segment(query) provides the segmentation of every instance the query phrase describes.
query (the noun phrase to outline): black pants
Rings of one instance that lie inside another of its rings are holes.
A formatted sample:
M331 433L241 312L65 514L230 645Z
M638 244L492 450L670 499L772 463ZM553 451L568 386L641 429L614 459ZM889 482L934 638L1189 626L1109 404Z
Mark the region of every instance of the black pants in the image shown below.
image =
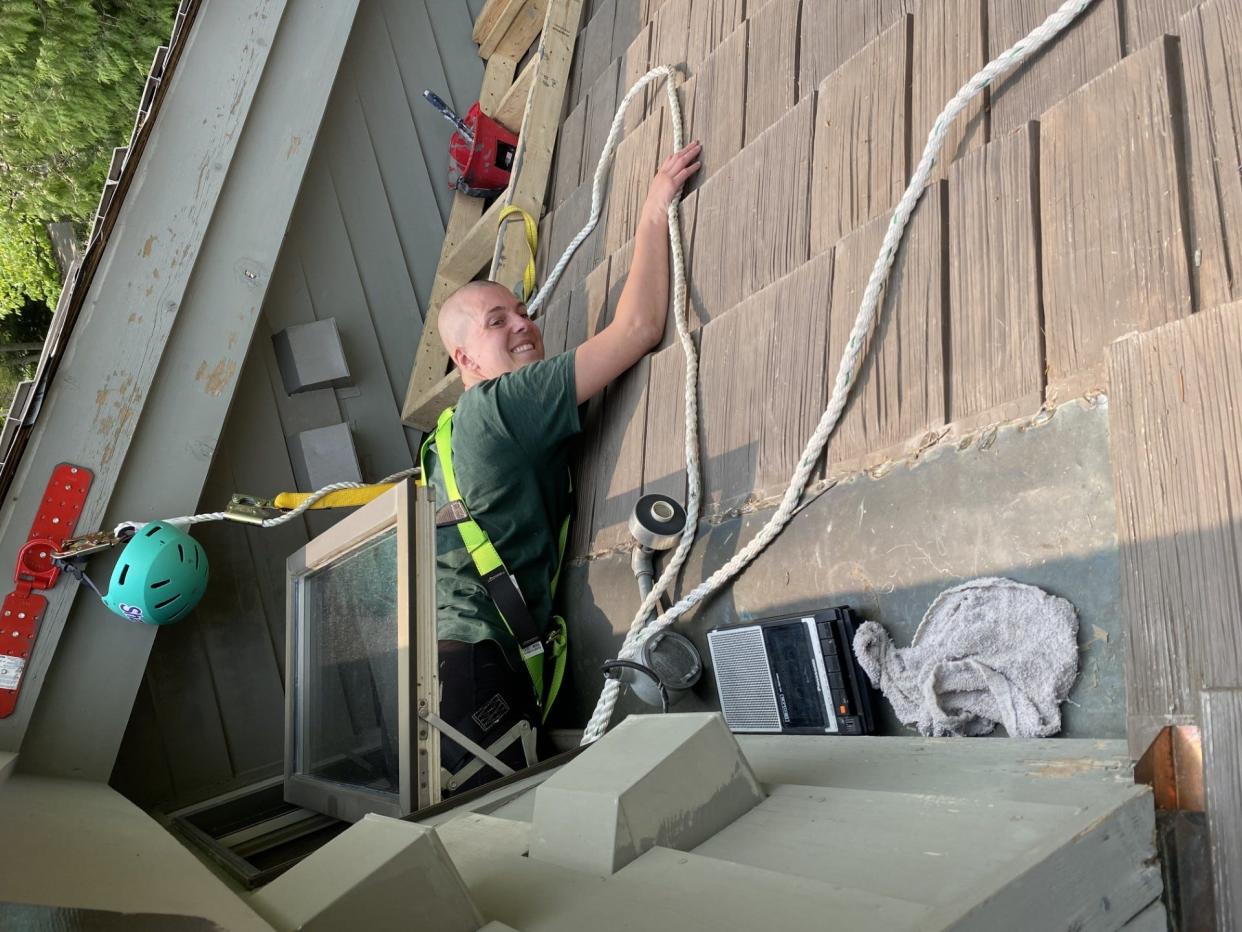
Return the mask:
M444 640L439 641L440 717L486 749L524 718L534 727L537 723L532 683L525 668L514 669L510 667L499 645L488 639L475 644ZM473 755L446 736L441 737L441 766L450 773L455 773L472 759ZM481 771L453 790L443 789L446 797L497 779L501 775L486 765ZM498 755L501 761L517 771L527 766L521 742L516 742Z

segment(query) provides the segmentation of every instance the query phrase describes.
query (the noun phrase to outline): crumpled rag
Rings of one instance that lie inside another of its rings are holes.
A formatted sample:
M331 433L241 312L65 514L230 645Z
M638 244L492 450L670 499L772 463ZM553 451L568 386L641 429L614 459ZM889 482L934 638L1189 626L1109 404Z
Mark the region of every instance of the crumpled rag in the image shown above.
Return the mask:
M853 645L859 664L891 704L898 718L928 736L977 736L989 734L999 722L1011 737L1043 737L1056 734L1061 728L1060 703L1065 700L1078 674L1077 614L1071 603L1035 587L1002 578L976 579L941 593L926 612L909 648L896 648L886 630L876 622L864 622L857 630Z

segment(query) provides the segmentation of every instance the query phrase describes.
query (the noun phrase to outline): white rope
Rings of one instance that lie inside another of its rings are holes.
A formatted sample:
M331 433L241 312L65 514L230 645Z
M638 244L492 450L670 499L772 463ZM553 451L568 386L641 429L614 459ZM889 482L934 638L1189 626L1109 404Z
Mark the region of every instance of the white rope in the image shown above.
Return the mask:
M966 106L998 77L1028 60L1062 31L1094 0L1068 0L1027 36L986 65L959 90L933 124L922 157L892 217L848 341L828 405L802 453L788 487L775 513L746 547L662 615L646 623L663 592L672 584L693 543L700 503L697 397L698 360L684 320L686 285L676 201L668 210L673 257L675 321L687 361L686 384L687 529L665 570L639 608L618 656L632 660L644 640L663 630L734 577L774 540L795 513L812 471L841 416L858 372L859 358L875 318L882 293L906 227L933 169L950 125ZM642 77L621 102L595 174L591 219L566 250L531 307L538 307L559 278L574 251L596 225L602 205L602 183L616 147L623 111L641 87L660 77L671 77L673 69L661 66ZM602 694L584 732L583 745L597 741L606 730L620 692L621 682L606 678ZM683 146L680 112L671 80L668 85L675 152Z
M371 483L339 482L323 487L308 496L294 508L273 518L263 520L255 525L267 528L278 526L294 519L309 509L316 503L328 495L338 491L368 487ZM165 519L163 523L179 527L191 526L196 524L224 520L229 517L228 512L215 512ZM118 537L128 532L136 532L150 522L126 522L117 525L113 533ZM410 468L381 479L377 484L385 484L398 482L417 473L418 468Z

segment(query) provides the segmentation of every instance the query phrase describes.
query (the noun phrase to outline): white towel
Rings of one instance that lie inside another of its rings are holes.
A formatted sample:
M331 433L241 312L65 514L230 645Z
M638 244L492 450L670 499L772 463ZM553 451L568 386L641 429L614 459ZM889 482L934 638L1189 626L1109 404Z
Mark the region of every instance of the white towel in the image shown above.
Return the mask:
M1066 699L1078 672L1077 616L1073 605L1036 587L1001 578L983 578L941 592L926 613L909 648L896 648L882 625L868 621L859 627L852 646L860 665L891 704L898 718L926 735L980 736L990 733L999 721L1012 737L1043 737L1056 734L1061 728L1060 703Z

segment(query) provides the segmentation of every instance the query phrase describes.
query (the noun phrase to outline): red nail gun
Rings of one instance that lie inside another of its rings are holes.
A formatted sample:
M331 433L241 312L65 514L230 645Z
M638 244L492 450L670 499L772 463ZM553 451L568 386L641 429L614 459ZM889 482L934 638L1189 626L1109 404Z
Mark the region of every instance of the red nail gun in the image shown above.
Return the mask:
M502 192L508 185L517 145L517 137L494 120L482 113L478 102L472 104L464 118L455 113L440 97L430 90L424 90L424 98L456 127L449 144L449 186L471 196L484 197Z

